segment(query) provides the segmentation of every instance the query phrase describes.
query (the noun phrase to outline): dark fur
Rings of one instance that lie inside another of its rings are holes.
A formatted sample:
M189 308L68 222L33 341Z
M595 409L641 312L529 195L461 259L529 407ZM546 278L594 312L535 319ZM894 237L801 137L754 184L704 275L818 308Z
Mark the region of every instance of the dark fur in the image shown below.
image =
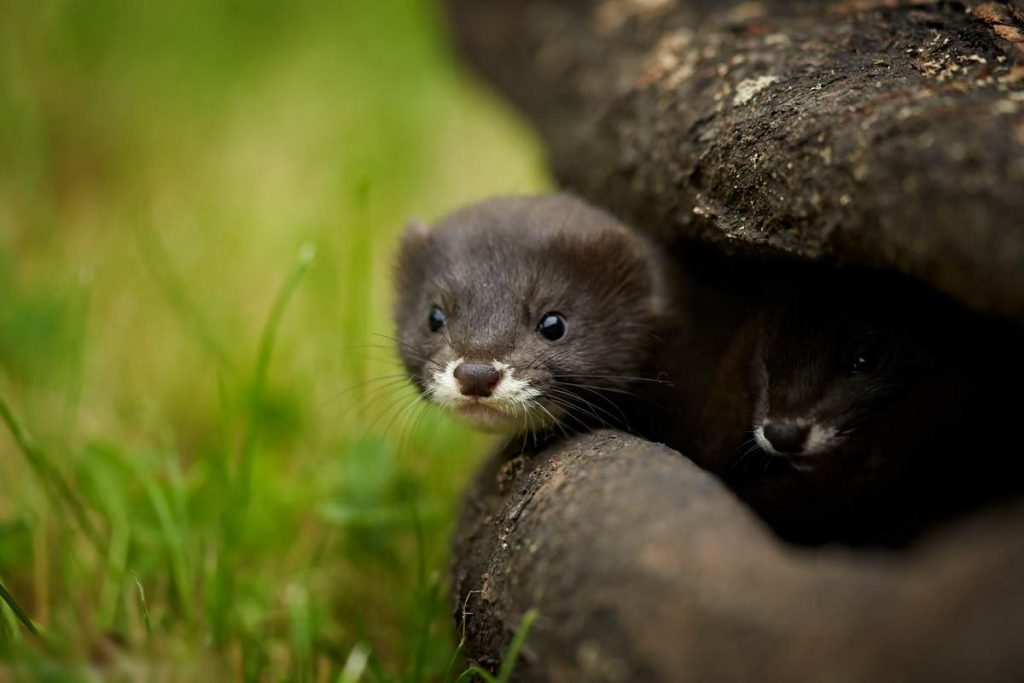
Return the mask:
M395 273L398 298L395 313L401 358L414 383L423 391L432 372L460 356L473 363L500 360L516 368L516 378L528 380L543 392L540 402L552 411L559 406L569 411L563 425L574 430L600 422L623 428L629 426L616 392L633 390L638 378L650 376L651 349L676 306L668 281L667 266L653 246L604 212L568 195L492 199L454 212L428 231L411 229L403 240ZM565 339L551 343L535 331L540 316L556 310L569 320ZM431 305L441 306L448 319L443 333L431 333L426 322Z
M900 280L873 275L837 276L816 274L815 278L774 292L760 317L736 340L705 412L702 446L712 467L783 535L800 541L903 542L934 518L969 507L1003 484L1001 476L1015 477L1013 464L1000 450L1008 446L1006 408L991 403L991 373L984 360L999 349L986 341L985 325ZM786 465L788 456L773 456L758 450L749 438L764 418L800 418L840 428L842 440L826 453L793 456L813 466L805 472ZM849 366L855 350L866 345L883 352L883 361L869 373L852 373Z

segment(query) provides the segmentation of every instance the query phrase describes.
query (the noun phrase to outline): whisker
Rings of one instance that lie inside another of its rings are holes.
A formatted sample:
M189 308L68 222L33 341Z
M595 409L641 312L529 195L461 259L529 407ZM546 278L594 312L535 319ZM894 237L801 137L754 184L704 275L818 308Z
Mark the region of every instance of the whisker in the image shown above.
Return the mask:
M590 410L590 415L601 422L604 426L610 426L602 419L592 412L599 411L610 418L612 421L617 422L617 418L609 412L602 408L596 403L587 399L579 394L554 387L550 390L557 395L567 396L584 402ZM629 420L620 408L611 400L605 396L601 396L600 392L591 389L587 389L602 398L610 404L618 413L622 418L622 422L618 423L630 431Z
M425 402L418 402L417 407L412 412L415 416L412 421L412 424L402 429L402 440L400 444L400 448L403 452L407 452L411 451L413 437L419 432L420 425L430 410L429 404Z
M755 443L746 448L746 449L733 463L729 469L734 469L740 466L741 463L749 456L756 453L761 450L758 444Z
M549 399L561 408L566 409L566 412L571 415L579 411L584 412L604 426L606 426L605 420L598 415L593 409L591 405L583 399L575 395L564 392L557 392L557 390L552 390ZM583 406L576 402L577 400L582 401Z
M520 454L525 453L527 446L527 442L532 431L532 422L527 407L524 405L522 406L524 423L523 436L522 442L520 448Z
M625 375L605 374L582 374L574 373L565 375L552 375L555 379L568 378L591 379L593 378L648 382L667 385L671 386L676 384L674 381L645 377Z
M397 382L389 385L381 385L371 388L364 394L362 403L357 407L357 416L361 419L370 419L372 411L380 405L382 401L392 398L396 400L402 400L406 395L413 396L419 396L419 392L415 390L412 394L408 394L404 387L405 382Z
M544 405L535 399L531 399L532 404L536 406L545 412L556 426L562 431L564 437L568 440L569 435L566 431L561 421L556 418Z
M556 349L549 351L544 354L537 357L522 367L522 370L527 370L546 365L560 358L568 353L572 349L568 348Z
M384 382L384 384L376 386L395 386L407 381L412 382L411 378L407 375L403 373L375 376L358 383L343 388L323 400L317 407L322 408L346 394L369 385Z
M606 410L578 395L570 392L559 392L554 389L552 400L561 402L561 407L565 408L569 414L586 429L586 424L573 413L581 410L593 418L603 427L620 427L629 431L628 425L619 422L618 418ZM608 417L612 423L594 412L599 411Z
M388 415L391 411L395 411L392 417L382 431L383 434L387 434L395 420L413 405L414 405L423 398L418 394L402 402L395 404L390 404L386 410L379 416L371 421L367 426L365 430L367 435L377 427L382 419Z
M407 421L416 415L417 409L424 407L418 396L417 399L409 403L393 417L391 421L383 431L384 435L391 435L393 427L397 435L399 442L399 447L403 449L402 437L404 433L403 427Z
M624 396L632 400L637 401L653 408L661 412L669 412L669 407L663 402L658 402L649 396L618 387L613 387L595 384L585 383L575 383L562 380L557 380L558 385L578 387L600 393L606 401L612 402L605 394L610 393Z

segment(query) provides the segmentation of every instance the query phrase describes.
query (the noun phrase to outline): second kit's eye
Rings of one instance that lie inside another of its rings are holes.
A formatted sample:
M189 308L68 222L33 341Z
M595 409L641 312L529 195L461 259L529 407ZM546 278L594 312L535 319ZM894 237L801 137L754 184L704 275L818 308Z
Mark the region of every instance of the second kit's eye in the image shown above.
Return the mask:
M857 350L852 356L849 363L849 372L852 374L865 374L873 372L879 368L884 360L885 354L881 349L865 346Z

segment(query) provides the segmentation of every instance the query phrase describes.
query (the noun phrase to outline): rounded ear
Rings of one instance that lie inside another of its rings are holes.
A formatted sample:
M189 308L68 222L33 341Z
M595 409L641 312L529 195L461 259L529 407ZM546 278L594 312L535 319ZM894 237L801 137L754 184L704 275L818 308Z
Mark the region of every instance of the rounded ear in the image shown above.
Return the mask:
M403 247L411 247L425 243L430 238L430 231L428 226L421 220L417 218L412 218L407 222L406 227L401 239Z

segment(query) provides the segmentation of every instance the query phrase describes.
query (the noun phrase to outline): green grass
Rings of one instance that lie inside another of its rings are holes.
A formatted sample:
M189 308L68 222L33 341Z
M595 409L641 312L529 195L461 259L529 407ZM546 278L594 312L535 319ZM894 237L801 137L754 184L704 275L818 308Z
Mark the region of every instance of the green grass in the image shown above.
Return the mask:
M0 680L73 680L450 681L484 676L460 664L446 585L447 545L459 493L489 443L417 405L391 349L389 269L398 234L411 215L430 220L463 203L493 194L537 191L545 186L538 147L522 124L459 71L432 3L407 0L308 2L61 0L33 3L0 0Z

